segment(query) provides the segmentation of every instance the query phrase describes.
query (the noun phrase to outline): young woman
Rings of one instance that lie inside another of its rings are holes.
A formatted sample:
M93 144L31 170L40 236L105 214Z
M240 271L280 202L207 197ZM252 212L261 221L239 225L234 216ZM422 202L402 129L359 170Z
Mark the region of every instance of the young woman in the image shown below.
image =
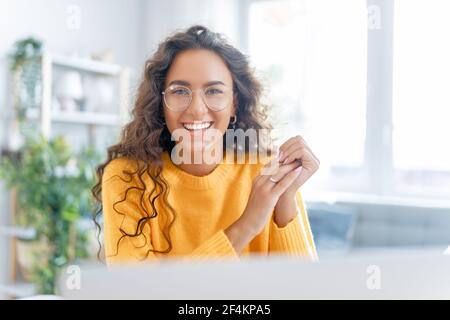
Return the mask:
M235 257L257 254L285 254L315 259L316 251L306 212L299 189L318 169L319 161L302 138L298 135L281 144L277 158L258 135L254 149L245 139L230 144L224 133L235 130L241 132L270 129L270 125L266 124L266 109L260 102L262 87L255 77L246 57L226 41L224 37L201 26L194 26L183 32L176 33L161 43L153 57L147 61L130 122L124 127L120 143L108 148L108 160L97 168L98 182L92 191L100 205L99 213L103 211L105 256L108 263L150 260L171 257ZM228 156L228 151L245 153L244 163L238 163ZM211 152L212 161L192 160L199 153ZM257 150L260 155L263 149L269 157L258 157L256 163L250 163ZM207 132L219 132L219 137L207 139Z

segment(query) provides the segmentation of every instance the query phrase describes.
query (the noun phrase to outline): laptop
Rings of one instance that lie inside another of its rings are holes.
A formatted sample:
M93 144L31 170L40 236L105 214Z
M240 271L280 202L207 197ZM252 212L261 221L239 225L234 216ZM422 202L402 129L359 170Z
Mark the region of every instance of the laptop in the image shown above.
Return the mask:
M258 300L337 299L450 299L450 255L443 255L444 248L428 250L414 250L363 252L347 256L324 258L317 262L311 262L284 256L251 256L243 258L239 261L223 260L202 261L170 260L136 266L129 265L110 267L86 265L79 266L78 286L73 286L73 273L64 274L59 280L60 295L66 299L101 299L210 300L220 299L233 300L254 299Z

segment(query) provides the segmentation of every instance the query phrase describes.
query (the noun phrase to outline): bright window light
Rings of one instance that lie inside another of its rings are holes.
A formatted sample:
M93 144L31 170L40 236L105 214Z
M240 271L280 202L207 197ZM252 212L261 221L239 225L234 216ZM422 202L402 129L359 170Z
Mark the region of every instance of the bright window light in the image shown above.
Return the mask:
M261 71L271 89L270 98L275 105L274 114L278 117L281 137L285 138L300 133L320 156L322 173L340 169L359 169L363 162L366 121L366 82L367 44L367 15L365 2L358 0L337 1L333 0L306 0L304 1L256 1L251 4L249 15L249 54L257 69Z
M450 29L450 0L396 0L395 4L394 35L394 62L393 147L394 167L396 171L396 180L397 184L430 186L450 190L450 124L450 43L449 39Z

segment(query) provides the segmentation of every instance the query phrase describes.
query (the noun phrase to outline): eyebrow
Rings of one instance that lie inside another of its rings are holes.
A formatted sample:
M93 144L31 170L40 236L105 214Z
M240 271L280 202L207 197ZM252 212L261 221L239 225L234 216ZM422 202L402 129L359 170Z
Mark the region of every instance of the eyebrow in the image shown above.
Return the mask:
M189 86L192 85L188 82L183 80L175 80L171 82L170 82L168 86L175 85ZM202 85L205 87L215 85L222 85L227 86L221 81L210 81Z

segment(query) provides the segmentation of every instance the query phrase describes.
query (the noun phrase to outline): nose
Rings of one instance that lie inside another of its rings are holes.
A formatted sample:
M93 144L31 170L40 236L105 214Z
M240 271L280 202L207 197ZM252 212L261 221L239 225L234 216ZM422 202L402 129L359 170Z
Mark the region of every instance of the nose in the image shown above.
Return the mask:
M189 106L186 111L190 113L196 118L207 113L208 113L209 109L205 102L203 98L200 90L197 90L192 92L192 100Z

